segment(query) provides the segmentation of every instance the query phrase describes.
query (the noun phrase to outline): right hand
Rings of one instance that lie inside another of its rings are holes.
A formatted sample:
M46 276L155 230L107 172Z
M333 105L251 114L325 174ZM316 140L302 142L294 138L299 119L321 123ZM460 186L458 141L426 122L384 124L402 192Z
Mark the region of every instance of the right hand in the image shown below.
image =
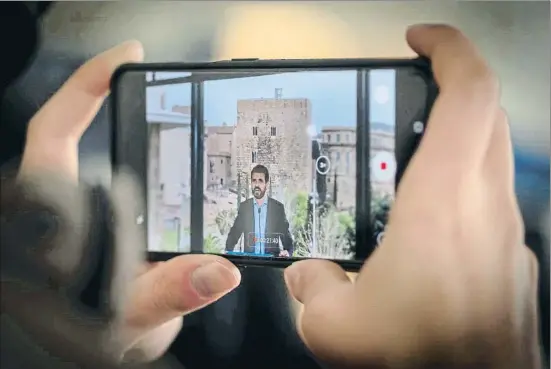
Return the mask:
M400 184L383 242L364 265L355 282L351 281L340 267L328 261L314 260L299 261L286 270L285 277L292 295L304 305L303 315L297 320L299 333L307 345L319 358L336 367L433 368L534 368L540 366L537 333L537 265L533 256L523 242L524 230L513 187L513 162L509 128L506 117L500 106L499 88L497 80L475 48L458 30L445 26L419 26L410 29L406 37L414 51L431 59L435 78L440 88L440 94L432 110L425 135Z

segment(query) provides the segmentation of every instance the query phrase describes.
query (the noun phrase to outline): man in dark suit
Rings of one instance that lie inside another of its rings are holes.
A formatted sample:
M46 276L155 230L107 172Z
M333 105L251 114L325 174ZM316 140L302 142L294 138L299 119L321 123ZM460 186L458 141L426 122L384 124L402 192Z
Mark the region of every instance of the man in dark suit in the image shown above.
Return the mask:
M270 254L274 256L287 257L292 256L293 248L293 242L285 212L284 205L280 202L266 195L269 179L269 173L267 168L262 165L256 165L251 172L251 184L253 197L243 202L238 209L238 213L233 225L230 230L226 242L226 251L233 251L240 237L244 234L244 252L258 254ZM281 242L283 249L279 248Z

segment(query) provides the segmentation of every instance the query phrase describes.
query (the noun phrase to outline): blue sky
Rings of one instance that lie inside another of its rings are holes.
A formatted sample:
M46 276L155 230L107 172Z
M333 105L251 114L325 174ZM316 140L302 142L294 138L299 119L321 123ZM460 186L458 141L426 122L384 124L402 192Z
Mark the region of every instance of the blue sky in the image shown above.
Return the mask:
M256 98L274 98L276 88L282 88L282 98L307 98L311 101L312 109L312 123L316 125L318 131L325 126L356 126L356 71L313 71L307 72L285 73L265 76L205 82L204 118L208 125L234 124L237 116L237 100ZM395 125L395 72L391 70L371 70L370 75L370 121ZM186 84L158 87L154 88L165 90L165 102L169 108L174 105L189 105L191 97L190 86ZM155 102L148 101L148 105Z

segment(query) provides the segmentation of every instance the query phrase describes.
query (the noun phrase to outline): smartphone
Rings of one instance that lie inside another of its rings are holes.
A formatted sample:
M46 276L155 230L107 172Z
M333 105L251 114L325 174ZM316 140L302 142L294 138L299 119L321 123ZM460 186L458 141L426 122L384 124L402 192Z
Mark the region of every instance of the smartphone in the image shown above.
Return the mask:
M243 59L208 63L180 64L130 64L119 67L112 80L112 157L114 168L130 168L142 182L145 207L135 218L146 234L149 259L155 261L166 260L180 254L197 253L220 254L239 265L267 265L284 267L301 258L329 258L349 270L357 270L384 238L386 224L400 179L425 130L429 113L437 93L429 62L424 58L401 60L346 59L340 60L269 60Z

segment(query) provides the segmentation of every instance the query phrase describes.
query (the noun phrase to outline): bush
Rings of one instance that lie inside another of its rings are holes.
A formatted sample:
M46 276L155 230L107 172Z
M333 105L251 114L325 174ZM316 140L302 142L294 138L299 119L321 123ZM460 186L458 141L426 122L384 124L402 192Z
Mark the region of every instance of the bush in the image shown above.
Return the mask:
M294 201L288 201L292 206L286 206L288 213L293 214L292 231L295 241L295 248L294 257L313 257L346 259L351 257L355 254L356 228L355 214L347 212L339 212L330 202L318 207L318 226L316 249L313 248L311 233L307 223L308 213L307 194L300 194L295 196ZM371 200L371 218L372 230L374 237L385 229L393 199L392 195L373 192Z
M340 213L339 216L339 222L344 230L345 237L348 243L348 250L351 254L355 254L356 250L356 227L355 214L353 215L349 213Z
M338 212L333 206L327 203L318 208L316 243L312 242L311 227L308 223L308 195L305 193L287 194L284 197L284 202L286 213L289 219L291 231L294 239L294 251L293 256L298 257L312 257L346 259L352 258L352 248L354 240L354 232L350 233L350 230L355 228L354 216L347 213Z
M289 204L285 204L285 207L288 217L289 213L293 215L290 222L291 229L298 229L303 228L306 223L308 219L308 198L307 194L303 193L299 193L293 197Z
M295 233L295 246L296 250L293 256L302 257L310 257L339 259L350 259L353 255L351 251L351 245L348 232L350 224L346 225L340 222L342 213L338 212L333 206L327 206L320 216L317 219L317 223L316 242L313 241L311 232L304 231Z
M236 209L232 209L230 210L226 210L220 211L217 215L215 219L215 221L218 227L219 231L221 235L225 235L228 234L231 227L236 217L237 213Z
M390 210L393 200L392 196L385 194L378 194L373 191L371 202L371 215L372 231L374 235L384 231L388 220Z
M204 253L218 254L223 252L225 248L221 237L217 235L209 234L210 235L206 235L204 239L203 250Z

